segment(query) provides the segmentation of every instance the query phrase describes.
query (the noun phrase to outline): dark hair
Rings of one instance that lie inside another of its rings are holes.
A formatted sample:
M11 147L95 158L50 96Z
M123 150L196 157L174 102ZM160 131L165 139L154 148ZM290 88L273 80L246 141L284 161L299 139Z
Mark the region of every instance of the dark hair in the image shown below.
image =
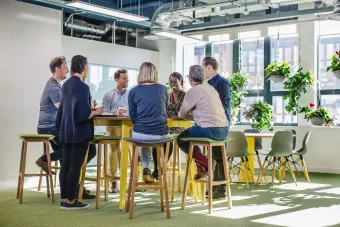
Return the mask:
M180 81L180 85L183 86L183 78L181 74L177 72L173 72L169 77L169 82L171 77L175 77Z
M71 61L71 73L72 75L76 73L82 74L81 73L85 70L85 66L87 65L87 58L81 55L77 55L73 57Z
M61 65L65 62L66 58L62 56L57 56L59 57L54 57L56 58L52 59L49 65L51 73L55 73L56 69L57 68L61 68Z
M114 74L114 79L117 80L120 78L120 74L124 74L128 72L124 69L119 69L121 70L117 70Z
M216 72L218 69L218 63L216 59L212 57L205 57L203 60L203 62L204 66L208 66L208 65L212 66L212 67Z

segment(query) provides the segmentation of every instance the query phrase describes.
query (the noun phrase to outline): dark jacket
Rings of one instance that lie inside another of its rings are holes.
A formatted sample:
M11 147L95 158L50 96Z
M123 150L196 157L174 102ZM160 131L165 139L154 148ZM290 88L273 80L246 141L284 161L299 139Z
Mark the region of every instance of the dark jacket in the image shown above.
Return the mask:
M228 121L230 121L230 104L231 98L230 85L228 81L229 80L227 80L218 74L212 78L209 81L208 79L208 83L216 89L219 94L220 99L225 110L225 113Z
M82 82L80 78L76 76L71 76L64 84L62 88L62 97L60 105L58 110L56 124L59 130L60 134L60 138L61 142L66 143L79 143L94 139L93 138L94 132L94 127L93 120L89 118L91 114L91 98L89 86Z

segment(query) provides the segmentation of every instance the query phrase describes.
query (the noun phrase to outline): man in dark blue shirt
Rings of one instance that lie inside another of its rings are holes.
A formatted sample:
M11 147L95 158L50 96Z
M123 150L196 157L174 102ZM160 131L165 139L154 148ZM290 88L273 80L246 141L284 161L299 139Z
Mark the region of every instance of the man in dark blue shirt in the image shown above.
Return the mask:
M210 85L215 88L218 93L223 106L225 111L226 117L230 125L230 99L231 101L230 92L230 85L228 81L217 73L218 67L218 63L216 59L212 57L205 57L202 63L202 66L204 70L205 77ZM215 147L213 153L213 158L217 163L217 167L214 172L214 180L219 181L225 180L224 174L224 170L222 156L222 151L220 147ZM214 186L213 199L225 198L225 185L221 186Z

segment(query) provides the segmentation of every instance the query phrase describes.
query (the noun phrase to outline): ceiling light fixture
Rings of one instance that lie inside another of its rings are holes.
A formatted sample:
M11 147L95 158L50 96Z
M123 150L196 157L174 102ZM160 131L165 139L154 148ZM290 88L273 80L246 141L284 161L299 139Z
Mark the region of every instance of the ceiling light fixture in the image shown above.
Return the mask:
M128 13L121 11L115 10L108 8L103 7L92 4L90 4L82 2L74 1L75 2L67 3L65 4L67 5L75 8L84 10L101 14L110 16L121 19L138 22L145 21L149 20L149 18L142 16L137 15Z

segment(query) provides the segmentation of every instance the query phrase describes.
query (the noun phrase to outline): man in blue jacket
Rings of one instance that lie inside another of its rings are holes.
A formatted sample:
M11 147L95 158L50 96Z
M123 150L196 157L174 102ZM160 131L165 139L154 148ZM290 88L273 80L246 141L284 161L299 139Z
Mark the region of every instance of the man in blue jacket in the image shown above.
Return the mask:
M225 111L226 117L230 125L230 99L231 101L230 85L228 81L217 73L218 67L218 63L216 59L212 57L205 57L202 63L202 66L204 70L205 77L210 85L215 88L218 93L224 109ZM213 159L217 161L217 167L214 172L214 180L220 181L225 180L223 164L222 155L222 151L219 147L215 147L213 154ZM225 198L226 186L222 185L220 186L214 186L213 193L213 199Z

